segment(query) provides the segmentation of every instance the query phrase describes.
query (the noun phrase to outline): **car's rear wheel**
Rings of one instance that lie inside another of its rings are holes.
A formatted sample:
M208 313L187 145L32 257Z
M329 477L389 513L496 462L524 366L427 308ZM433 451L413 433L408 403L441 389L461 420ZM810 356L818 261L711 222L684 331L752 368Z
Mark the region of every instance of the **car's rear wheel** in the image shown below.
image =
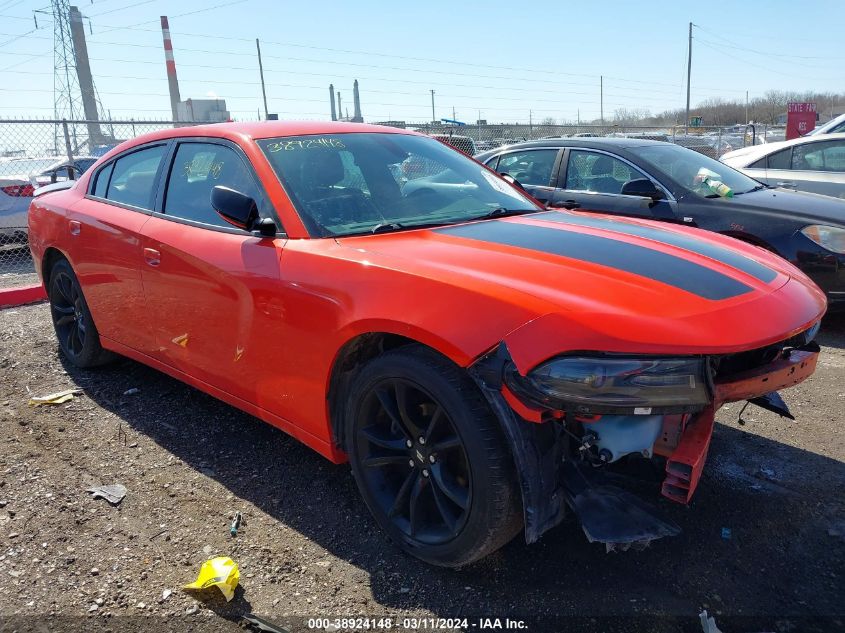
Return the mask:
M349 459L361 493L377 522L405 551L432 564L453 567L463 566L491 553L513 538L522 528L521 507L513 462L502 432L479 391L462 370L438 354L416 345L389 352L367 363L353 383L346 416Z
M102 348L96 326L89 310L76 275L67 260L60 260L52 267L49 277L48 295L50 303L52 320L60 348L67 359L76 366L84 368L100 365L111 359L112 355Z

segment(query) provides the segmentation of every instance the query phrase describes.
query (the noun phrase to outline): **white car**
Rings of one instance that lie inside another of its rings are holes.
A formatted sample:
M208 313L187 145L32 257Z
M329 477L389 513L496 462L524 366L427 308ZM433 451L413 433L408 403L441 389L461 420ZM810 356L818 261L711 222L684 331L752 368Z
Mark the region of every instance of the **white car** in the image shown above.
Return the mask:
M11 235L16 239L24 241L27 231L27 212L35 189L50 184L68 180L71 168L76 179L95 162L98 158L86 156L78 157L71 163L64 157L50 157L12 159L0 162L0 232L7 236Z
M728 153L721 157L722 162L766 184L841 198L845 198L845 133L811 135L792 140L747 147Z
M828 134L841 133L845 132L845 113L832 119L823 125L813 130L806 135L808 136L812 136Z

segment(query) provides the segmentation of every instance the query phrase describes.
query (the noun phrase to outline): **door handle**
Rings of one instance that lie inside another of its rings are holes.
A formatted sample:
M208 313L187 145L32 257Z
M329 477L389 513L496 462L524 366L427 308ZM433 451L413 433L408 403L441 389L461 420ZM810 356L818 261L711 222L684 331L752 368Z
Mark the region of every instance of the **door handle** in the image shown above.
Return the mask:
M144 248L144 258L146 263L151 266L156 267L160 265L160 252L154 249L148 248Z
M79 221L71 220L69 222L69 231L71 235L76 236L80 234L81 228L81 224Z
M580 208L581 204L574 200L566 200L564 201L557 201L552 204L553 207L558 208L575 209Z

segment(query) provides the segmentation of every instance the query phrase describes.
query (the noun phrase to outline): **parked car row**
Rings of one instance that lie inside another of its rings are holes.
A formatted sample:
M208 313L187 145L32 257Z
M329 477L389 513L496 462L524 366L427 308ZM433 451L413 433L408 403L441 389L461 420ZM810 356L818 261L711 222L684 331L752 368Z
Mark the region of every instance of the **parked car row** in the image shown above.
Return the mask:
M620 550L679 533L675 524L606 476L610 464L630 459L662 459L666 472L660 493L672 501L688 504L701 480L717 410L726 402L748 400L790 416L777 392L811 376L819 354L814 338L825 310L825 296L803 272L770 250L781 250L835 293L843 281L841 238L829 219L845 202L765 187L729 167L678 145L638 139L553 139L504 147L479 157L503 178L443 142L413 132L363 124L265 122L166 129L124 143L101 158L76 181L35 197L29 210L30 250L48 292L55 333L64 357L81 368L102 364L117 353L145 363L279 427L337 464L348 460L361 494L378 525L405 551L432 564L458 567L484 557L522 532L530 544L572 512L590 539ZM513 176L549 207L539 204L511 181ZM720 231L769 246L769 250L730 238Z

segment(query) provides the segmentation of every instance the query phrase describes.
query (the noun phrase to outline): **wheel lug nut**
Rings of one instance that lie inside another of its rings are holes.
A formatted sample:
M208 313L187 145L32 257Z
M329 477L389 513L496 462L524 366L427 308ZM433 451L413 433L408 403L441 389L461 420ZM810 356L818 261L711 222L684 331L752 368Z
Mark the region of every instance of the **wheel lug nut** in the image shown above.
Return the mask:
M413 446L413 442L409 439L410 440L406 440L406 446L407 448L411 448Z
M429 456L429 462L433 464L435 463L436 459L436 458L433 454Z
M418 441L420 443L418 444L424 445L426 442L424 437L420 437Z
M423 477L429 477L429 471L426 469L425 468L422 472Z
M409 465L411 468L415 467L415 463L413 459L412 459L410 460L409 461Z

